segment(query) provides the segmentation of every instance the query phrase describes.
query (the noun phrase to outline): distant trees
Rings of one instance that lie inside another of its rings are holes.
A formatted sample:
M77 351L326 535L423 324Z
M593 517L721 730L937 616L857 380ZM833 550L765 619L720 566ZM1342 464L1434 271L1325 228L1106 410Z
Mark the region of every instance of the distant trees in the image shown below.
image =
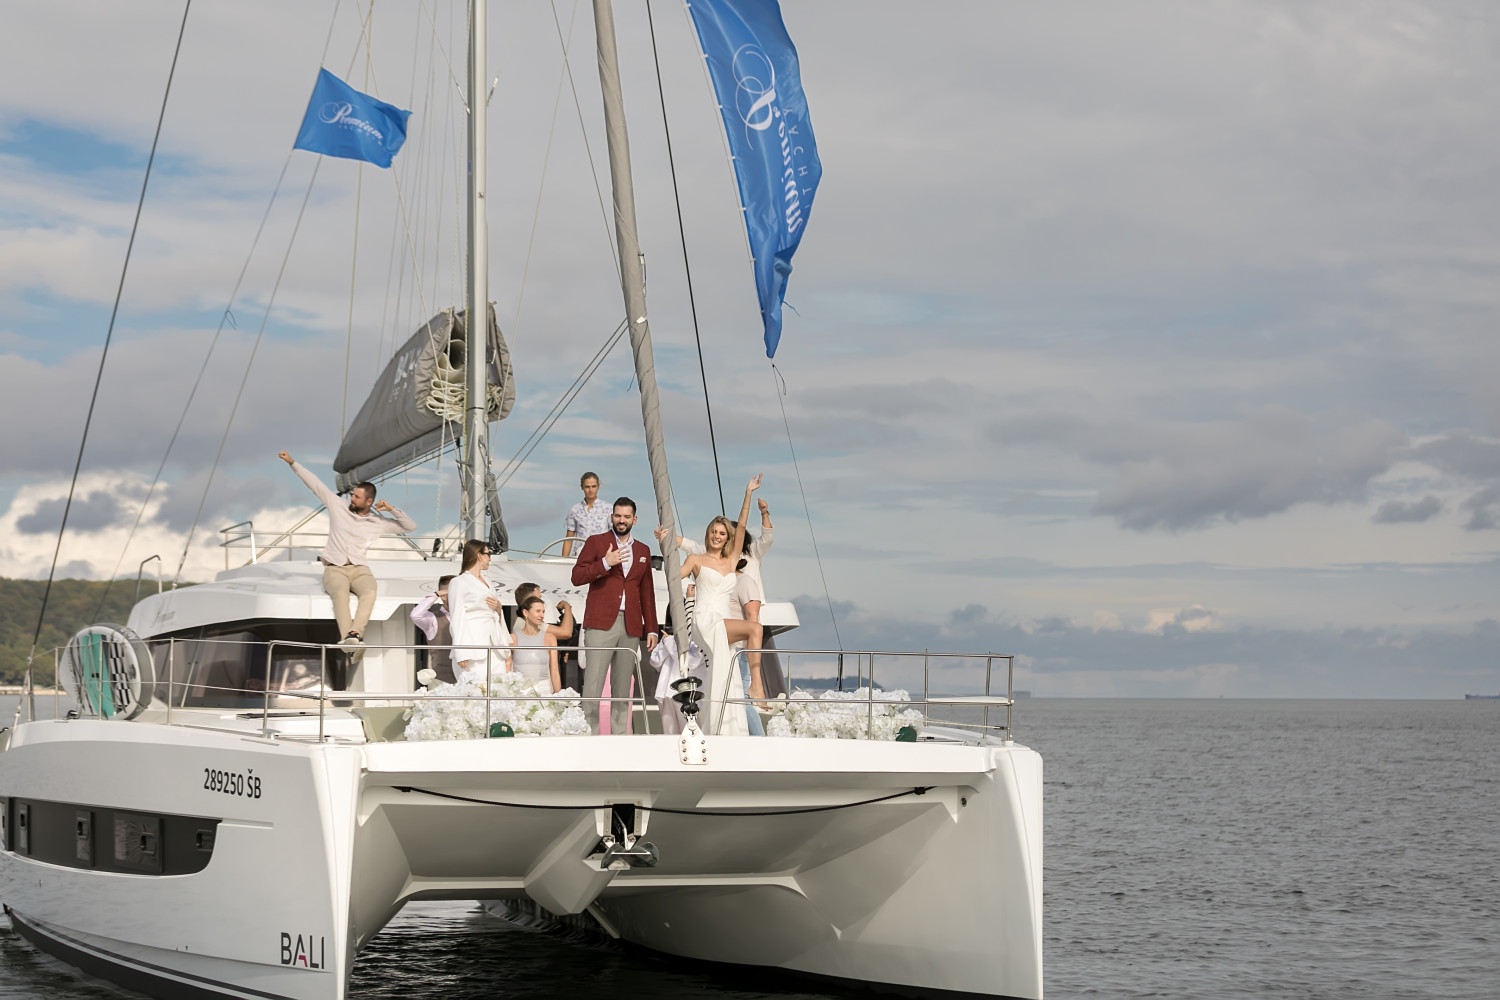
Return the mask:
M110 586L106 582L70 579L54 581L43 626L37 646L35 682L39 687L53 684L53 648L63 644L83 626L97 622L125 624L134 601L136 581L132 578L117 580ZM0 686L22 683L46 581L0 578Z

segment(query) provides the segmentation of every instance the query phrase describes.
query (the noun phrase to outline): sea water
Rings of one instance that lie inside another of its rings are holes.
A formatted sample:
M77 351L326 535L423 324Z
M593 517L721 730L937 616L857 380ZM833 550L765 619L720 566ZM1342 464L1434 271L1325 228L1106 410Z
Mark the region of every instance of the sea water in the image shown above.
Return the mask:
M1017 740L1039 749L1045 759L1045 972L1048 998L1491 998L1500 996L1500 702L1089 700L1030 699L1017 704ZM781 976L727 973L628 949L516 928L466 903L421 903L408 906L358 958L350 990L356 998L635 997L848 997ZM0 924L0 1000L102 1000L110 994L38 956ZM9 724L15 701L0 698L0 726Z

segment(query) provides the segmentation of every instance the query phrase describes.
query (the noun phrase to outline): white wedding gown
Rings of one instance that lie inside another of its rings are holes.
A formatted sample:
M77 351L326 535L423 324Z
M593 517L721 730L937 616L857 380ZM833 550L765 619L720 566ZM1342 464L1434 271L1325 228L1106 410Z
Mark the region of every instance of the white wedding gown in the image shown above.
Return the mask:
M726 577L710 567L700 566L697 572L693 614L693 629L698 647L709 654L710 684L706 732L727 735L750 735L744 703L744 689L723 624L729 614L737 580L735 573ZM725 706L726 698L741 700Z

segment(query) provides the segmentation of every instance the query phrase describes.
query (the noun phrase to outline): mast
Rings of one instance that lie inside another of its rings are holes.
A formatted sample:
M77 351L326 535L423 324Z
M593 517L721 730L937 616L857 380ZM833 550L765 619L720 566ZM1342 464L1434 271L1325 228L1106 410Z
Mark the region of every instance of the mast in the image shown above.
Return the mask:
M640 393L647 451L658 512L658 523L668 528L664 562L672 622L677 635L679 653L686 654L685 611L679 565L677 535L671 508L671 491L645 297L643 260L638 241L628 142L618 67L618 60L611 0L593 0L599 65L612 185L617 243L622 275L622 289Z
M486 537L486 504L485 481L489 463L487 411L488 307L487 270L487 225L485 205L486 155L485 86L486 56L486 0L469 0L469 37L467 87L468 123L468 195L467 212L468 234L466 286L466 398L462 434L462 462L467 473L462 479L463 492L461 522L464 540Z

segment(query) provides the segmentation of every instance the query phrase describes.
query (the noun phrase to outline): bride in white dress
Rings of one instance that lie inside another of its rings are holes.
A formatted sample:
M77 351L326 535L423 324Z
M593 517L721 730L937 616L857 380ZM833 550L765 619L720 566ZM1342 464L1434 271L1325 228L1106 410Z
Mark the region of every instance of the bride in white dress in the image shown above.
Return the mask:
M759 623L728 617L737 583L736 564L743 545L745 529L754 491L760 487L761 475L756 475L747 485L737 527L722 515L709 522L705 537L705 553L689 555L682 564L681 575L695 577L693 629L697 643L709 656L711 675L706 731L730 735L747 735L760 732L760 720L752 705L743 704L745 694L739 671L733 668L731 644L744 641L752 671L758 672L763 630ZM667 530L659 526L656 533L659 542L665 542ZM736 704L726 705L726 699L737 699Z

